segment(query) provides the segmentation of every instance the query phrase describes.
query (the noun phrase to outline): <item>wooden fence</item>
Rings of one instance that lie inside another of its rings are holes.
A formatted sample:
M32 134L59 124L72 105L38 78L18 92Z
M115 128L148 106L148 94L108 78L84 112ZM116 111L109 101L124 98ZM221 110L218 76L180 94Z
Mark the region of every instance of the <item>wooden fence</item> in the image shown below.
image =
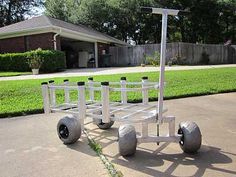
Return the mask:
M181 43L167 43L167 52L166 56L167 62L173 57L177 56L181 59L183 64L194 65L201 64L202 58L202 53L204 52L209 55L209 64L225 64L236 63L236 45L234 46L215 45L211 44L203 44ZM156 50L157 51L160 52L160 44L145 44L147 45L142 45L123 47L110 47L109 51L111 55L111 66L136 66L142 64L140 63L145 63L144 55L148 55L152 56Z

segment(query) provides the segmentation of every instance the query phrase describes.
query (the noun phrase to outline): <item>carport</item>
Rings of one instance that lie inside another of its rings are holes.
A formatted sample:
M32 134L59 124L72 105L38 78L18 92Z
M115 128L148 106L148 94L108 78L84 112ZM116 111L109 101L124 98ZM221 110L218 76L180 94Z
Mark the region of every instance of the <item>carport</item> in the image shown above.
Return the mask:
M61 37L61 50L65 52L66 56L66 60L67 68L93 68L98 67L97 64L98 64L98 60L96 44L95 43L77 40L66 38ZM96 51L96 56L95 54Z
M77 25L69 23L56 19L49 17L47 17L51 22L54 26L53 25L54 35L54 50L63 50L66 54L66 58L67 68L96 68L106 66L105 59L109 54L109 46L124 46L129 44L97 31L91 28L81 25Z

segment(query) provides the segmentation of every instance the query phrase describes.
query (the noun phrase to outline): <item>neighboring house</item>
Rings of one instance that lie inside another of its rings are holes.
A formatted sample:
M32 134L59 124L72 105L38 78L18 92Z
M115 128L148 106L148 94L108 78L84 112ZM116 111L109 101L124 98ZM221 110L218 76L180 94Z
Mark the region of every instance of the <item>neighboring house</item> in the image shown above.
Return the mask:
M38 48L64 51L66 55L67 68L90 67L95 67L104 66L105 58L109 57L109 46L124 46L129 44L122 41L82 25L76 25L69 23L56 19L42 15L42 16L37 17L24 21L0 28L0 53L24 52L26 51L33 50Z

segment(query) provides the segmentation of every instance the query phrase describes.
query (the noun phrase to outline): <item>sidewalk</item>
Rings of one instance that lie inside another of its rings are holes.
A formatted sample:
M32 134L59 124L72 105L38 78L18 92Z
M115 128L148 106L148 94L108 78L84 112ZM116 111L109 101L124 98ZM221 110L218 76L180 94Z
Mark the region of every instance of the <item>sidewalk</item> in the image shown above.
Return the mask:
M85 76L104 75L118 74L127 73L147 72L152 72L159 71L159 67L154 67L146 66L148 67L143 67L137 66L139 67L116 67L100 68L96 68L76 69L69 69L63 72L47 74L33 75L18 76L8 77L0 77L0 81L11 80L18 80L37 79L56 78L60 77L64 77ZM168 67L167 65L166 69L167 71L176 70L185 70L204 69L216 68L231 67L236 67L236 64L229 64L227 65L211 65L191 66L176 66Z

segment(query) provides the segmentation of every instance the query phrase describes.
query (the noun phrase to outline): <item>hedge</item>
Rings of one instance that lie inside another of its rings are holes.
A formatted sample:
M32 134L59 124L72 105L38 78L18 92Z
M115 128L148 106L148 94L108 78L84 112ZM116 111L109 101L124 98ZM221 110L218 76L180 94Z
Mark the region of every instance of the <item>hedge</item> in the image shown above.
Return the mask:
M50 50L33 50L35 51L30 51L22 53L12 53L0 54L0 71L16 71L21 72L30 71L29 64L28 66L27 60L31 55L35 54L35 52L43 58L43 61L40 71L45 72L53 72L58 70L63 69L66 67L65 53L60 51Z

